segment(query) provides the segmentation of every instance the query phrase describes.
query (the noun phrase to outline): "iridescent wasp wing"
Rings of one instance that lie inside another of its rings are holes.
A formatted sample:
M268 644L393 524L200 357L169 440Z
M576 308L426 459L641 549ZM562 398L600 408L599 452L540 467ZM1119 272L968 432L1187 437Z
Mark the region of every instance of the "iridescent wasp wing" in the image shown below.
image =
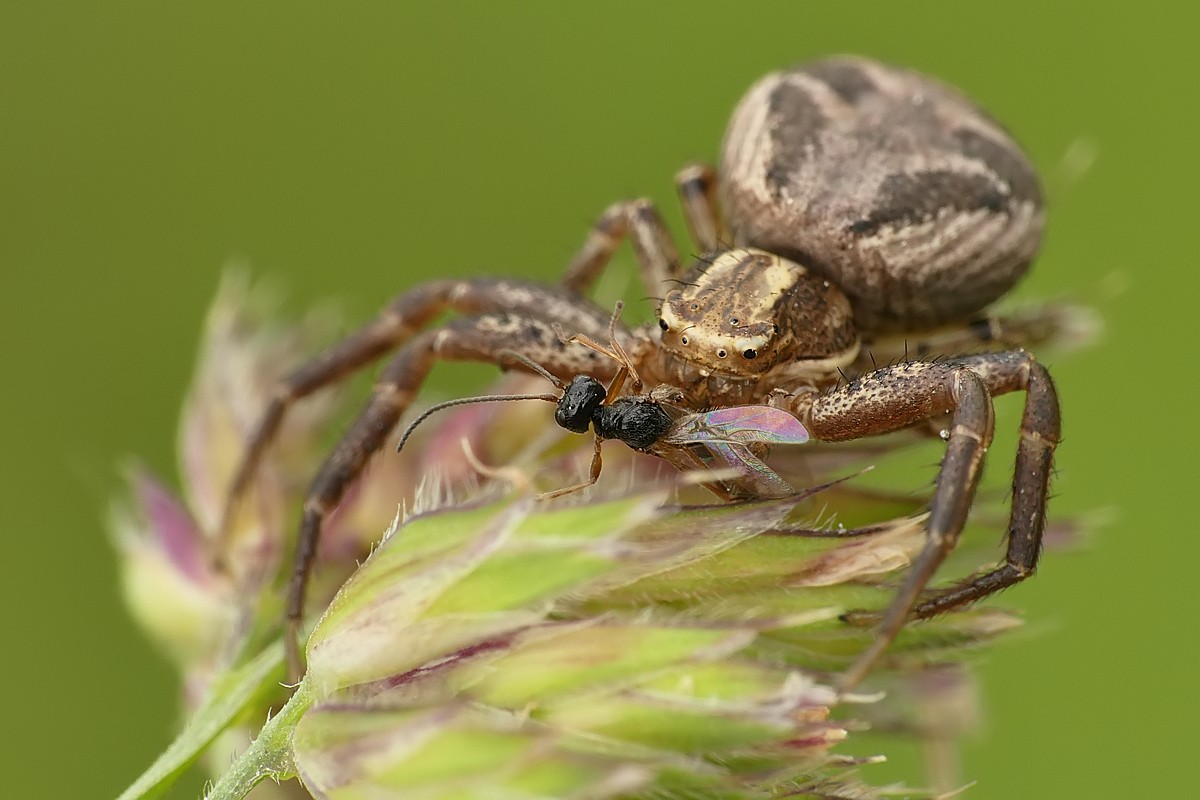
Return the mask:
M760 497L783 497L793 493L793 488L751 451L749 444L800 444L809 440L808 432L796 418L782 410L766 406L737 406L682 416L660 439L658 443L679 446L699 445L738 471L751 486L754 494Z

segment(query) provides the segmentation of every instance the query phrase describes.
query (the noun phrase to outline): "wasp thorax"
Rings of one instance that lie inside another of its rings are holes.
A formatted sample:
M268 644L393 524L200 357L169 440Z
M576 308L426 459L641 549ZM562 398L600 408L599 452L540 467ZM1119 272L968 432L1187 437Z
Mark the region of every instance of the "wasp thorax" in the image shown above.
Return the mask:
M673 355L716 372L746 375L766 372L782 362L839 355L858 346L849 303L836 287L797 264L761 250L738 248L697 263L684 278L682 286L667 293L658 316L663 345Z

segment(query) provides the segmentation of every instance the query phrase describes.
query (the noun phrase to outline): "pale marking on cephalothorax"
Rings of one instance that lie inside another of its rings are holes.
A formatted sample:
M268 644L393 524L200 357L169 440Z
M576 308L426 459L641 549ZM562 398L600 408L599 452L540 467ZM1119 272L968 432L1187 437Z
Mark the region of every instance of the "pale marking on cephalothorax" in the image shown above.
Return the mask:
M774 324L778 317L780 300L799 278L808 273L803 267L763 251L743 248L723 253L708 266L695 285L673 290L666 295L659 315L668 332L689 352L701 352L721 359L752 351L757 355L768 348L775 334Z
M662 348L675 358L717 374L748 377L765 375L781 364L801 360L812 362L833 358L840 359L858 346L848 300L827 280L811 274L806 267L766 251L750 248L740 248L717 255L711 262L701 262L688 273L685 287L669 291L659 311Z

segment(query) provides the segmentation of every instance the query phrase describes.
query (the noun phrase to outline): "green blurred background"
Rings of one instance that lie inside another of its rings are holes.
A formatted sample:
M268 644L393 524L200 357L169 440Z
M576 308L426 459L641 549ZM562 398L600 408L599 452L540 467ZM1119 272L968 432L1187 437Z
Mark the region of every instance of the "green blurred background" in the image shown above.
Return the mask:
M1052 556L1038 577L1003 598L1028 612L1030 628L988 653L979 670L986 692L987 728L964 745L964 775L979 782L969 798L1187 796L1193 792L1198 702L1195 572L1200 540L1185 513L1194 492L1196 312L1197 106L1196 4L1012 3L541 4L341 4L336 11L278 3L4 3L0 10L0 315L3 374L3 640L0 768L6 797L112 797L164 747L176 722L175 677L127 618L118 595L116 566L101 521L121 460L133 455L173 477L175 427L203 316L224 265L236 257L287 285L294 310L321 298L339 298L350 321L365 317L394 293L430 275L556 275L607 202L646 193L659 201L682 233L671 195L672 172L689 159L714 157L729 109L749 83L770 69L824 53L858 52L920 68L961 86L1011 126L1042 169L1053 203L1046 249L1021 298L1072 294L1100 307L1107 329L1097 347L1051 363L1065 402L1066 433L1052 513L1109 515L1085 552ZM866 775L921 781L918 754L898 752L896 762ZM998 446L992 476L1006 472L1011 437ZM195 796L194 779L175 796Z

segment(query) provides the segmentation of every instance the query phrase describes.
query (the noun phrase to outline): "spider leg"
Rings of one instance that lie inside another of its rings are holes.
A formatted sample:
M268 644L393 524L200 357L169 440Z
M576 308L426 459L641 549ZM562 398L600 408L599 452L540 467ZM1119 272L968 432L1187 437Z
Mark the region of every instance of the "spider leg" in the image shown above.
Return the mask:
M717 177L712 167L706 164L697 163L688 165L677 173L675 181L687 225L693 241L701 253L717 251L722 241L728 241L729 237L720 214L716 195Z
M606 209L594 225L585 243L570 263L562 280L563 286L584 293L591 288L622 242L629 237L639 265L644 285L652 295L658 292L664 282L677 277L682 271L676 246L652 200L646 198L615 203ZM728 237L720 214L716 197L717 175L709 165L691 163L676 174L675 183L691 238L700 253L716 251Z
M793 411L808 425L813 437L828 441L843 441L897 430L941 413L952 412L950 434L931 505L925 544L892 603L883 614L876 639L840 679L842 690L853 688L866 676L909 618L927 618L978 600L1033 573L1041 546L1052 456L1060 435L1059 402L1049 373L1028 352L1011 351L976 355L943 362L915 362L878 369L825 395L799 394L792 400ZM923 591L948 553L953 549L966 521L979 480L983 459L993 434L992 396L1020 390L1027 394L1014 475L1006 564L919 603Z
M885 336L864 343L862 351L854 367L857 372L869 371L872 367L871 358L878 364L896 363L908 360L925 360L938 355L959 355L1016 348L1068 347L1091 338L1098 324L1090 309L1069 303L1048 304L1004 315L983 315L965 322L907 336Z
M664 283L681 273L678 251L653 202L646 198L628 201L620 201L608 207L593 226L585 243L570 263L561 283L568 288L583 293L591 288L622 242L629 237L638 262L643 282L648 292L653 295L660 293Z
M617 364L586 348L571 347L559 341L549 321L506 314L493 314L455 320L443 327L424 331L403 346L383 368L371 397L312 480L303 508L291 578L288 587L285 642L290 673L295 678L300 676L299 638L307 589L324 520L337 507L347 489L358 479L372 455L378 452L418 392L431 368L439 360L495 362L499 351L517 351L564 380L582 372L609 379L617 371ZM516 360L509 362L515 368L525 368Z
M222 544L232 528L233 519L256 473L267 448L277 435L289 406L294 402L367 366L398 346L447 310L474 313L505 311L555 320L575 330L602 336L609 330L610 314L574 292L533 282L496 279L434 281L414 288L391 301L375 319L292 372L279 381L270 402L248 435L247 444L228 491L216 538L218 553L226 551Z
M1027 395L1022 421L1012 487L1012 504L1007 535L1006 561L1002 566L971 578L959 585L936 593L916 606L912 614L918 618L928 618L969 604L1020 581L1034 573L1040 556L1053 455L1061 436L1060 406L1054 384L1047 370L1024 350L971 356L957 360L981 376L993 396L1014 391L1024 391Z

